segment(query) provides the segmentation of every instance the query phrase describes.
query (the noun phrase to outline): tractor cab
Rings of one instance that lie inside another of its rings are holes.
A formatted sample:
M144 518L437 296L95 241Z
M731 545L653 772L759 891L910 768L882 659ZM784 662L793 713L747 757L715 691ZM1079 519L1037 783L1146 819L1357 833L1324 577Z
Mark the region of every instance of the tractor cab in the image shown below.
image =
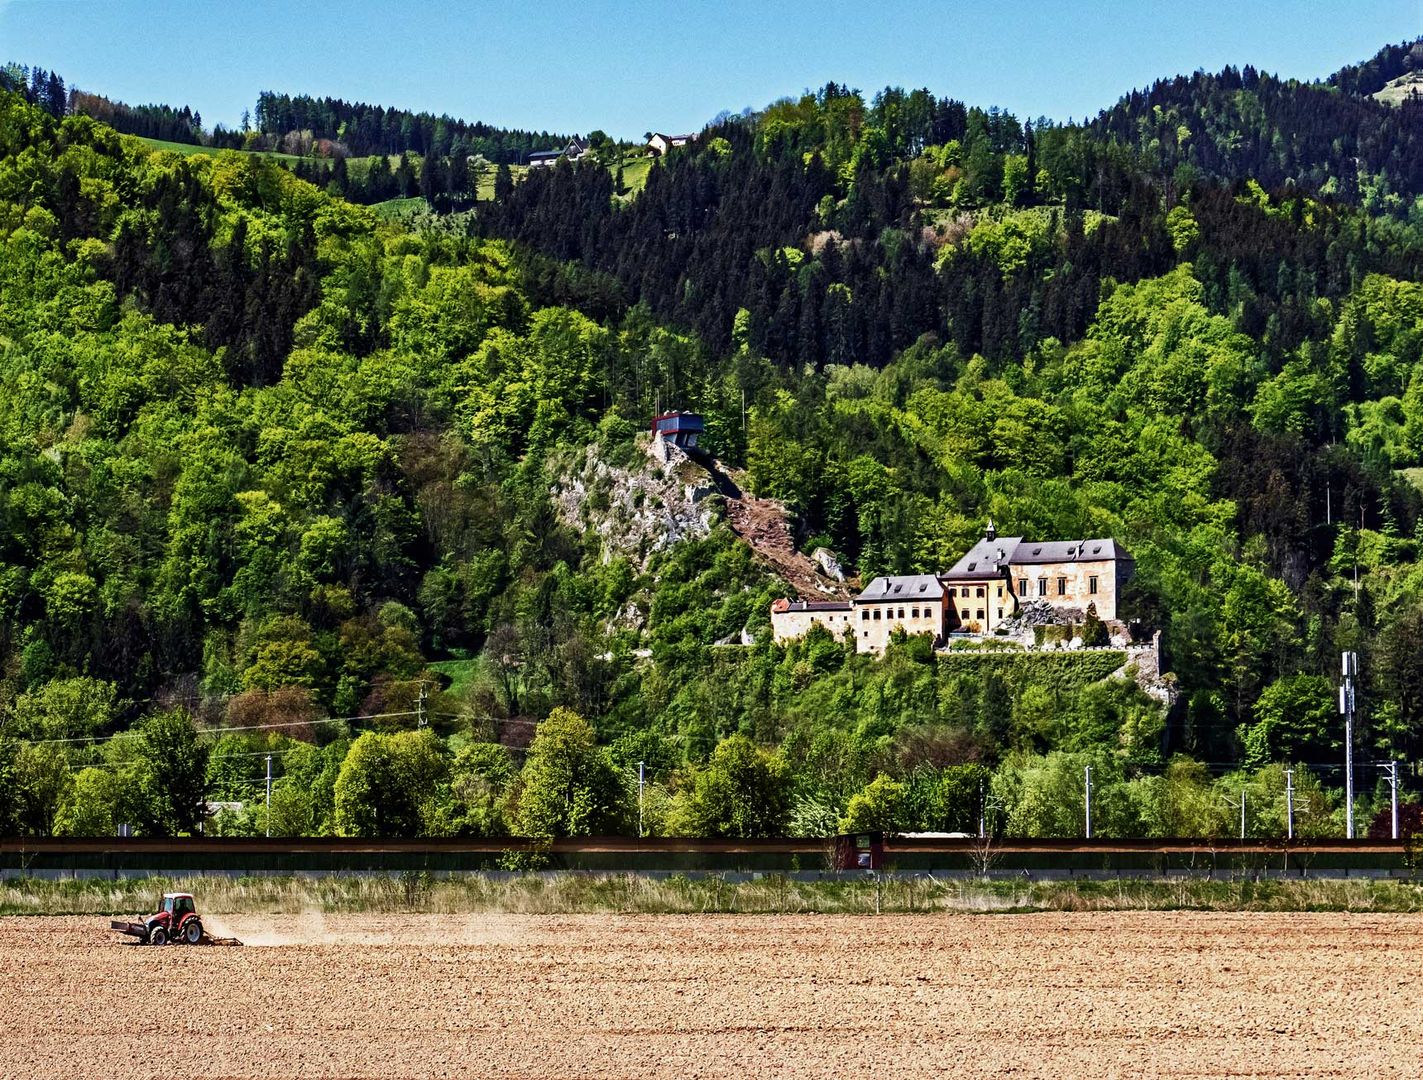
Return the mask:
M164 893L158 908L158 914L167 916L167 921L170 926L181 922L186 915L195 913L195 903L192 895L185 893Z

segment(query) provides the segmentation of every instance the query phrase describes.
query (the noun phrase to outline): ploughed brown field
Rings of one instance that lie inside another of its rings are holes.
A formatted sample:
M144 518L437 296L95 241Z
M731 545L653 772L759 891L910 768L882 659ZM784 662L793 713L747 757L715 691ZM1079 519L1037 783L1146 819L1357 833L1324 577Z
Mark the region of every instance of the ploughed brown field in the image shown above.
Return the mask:
M213 918L208 929L252 942L245 948L139 947L107 931L107 918L0 918L0 1076L245 1077L687 1076L1012 1075L1021 1076L1418 1075L1423 1072L1423 919L1406 915L1091 913L975 916L326 916Z

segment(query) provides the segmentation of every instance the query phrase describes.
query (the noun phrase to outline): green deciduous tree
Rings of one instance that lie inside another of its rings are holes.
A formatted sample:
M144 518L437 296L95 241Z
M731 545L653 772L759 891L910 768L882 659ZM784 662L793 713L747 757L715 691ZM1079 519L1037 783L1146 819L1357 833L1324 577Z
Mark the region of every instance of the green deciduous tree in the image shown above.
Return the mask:
M906 785L882 773L863 789L851 797L844 815L839 822L839 830L843 833L872 831L893 832L907 828L908 790Z
M615 771L604 751L597 746L595 733L586 720L569 709L556 707L538 726L517 785L511 792L513 828L517 835L536 837L584 836L614 834L627 830L629 813L627 782Z
M197 833L206 815L206 769L209 750L200 740L190 717L183 709L151 714L139 724L138 796L135 807L139 829L146 835L172 836Z
M416 836L428 831L428 825L439 817L435 801L439 787L449 773L440 739L427 729L384 735L368 731L354 741L341 764L334 791L334 823L337 834L348 836Z
M762 750L746 736L738 734L723 740L713 752L706 766L693 772L688 789L680 794L669 827L677 835L748 837L776 836L784 832L790 807L790 770L782 756Z
M1276 680L1262 691L1254 706L1251 723L1243 732L1244 761L1246 768L1257 769L1273 763L1299 761L1318 761L1330 758L1341 745L1334 687L1327 678L1311 675L1290 675Z
M106 837L115 835L119 823L117 815L118 796L114 774L106 769L90 767L77 772L55 819L55 835L72 836Z

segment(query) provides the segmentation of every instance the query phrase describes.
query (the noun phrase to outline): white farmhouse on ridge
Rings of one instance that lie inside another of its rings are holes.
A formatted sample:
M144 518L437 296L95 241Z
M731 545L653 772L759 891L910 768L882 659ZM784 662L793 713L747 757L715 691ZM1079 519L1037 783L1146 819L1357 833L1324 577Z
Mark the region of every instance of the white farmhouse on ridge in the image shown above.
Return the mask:
M645 147L651 156L659 157L664 156L672 149L686 146L698 139L695 133L676 135L669 135L655 131L650 137Z

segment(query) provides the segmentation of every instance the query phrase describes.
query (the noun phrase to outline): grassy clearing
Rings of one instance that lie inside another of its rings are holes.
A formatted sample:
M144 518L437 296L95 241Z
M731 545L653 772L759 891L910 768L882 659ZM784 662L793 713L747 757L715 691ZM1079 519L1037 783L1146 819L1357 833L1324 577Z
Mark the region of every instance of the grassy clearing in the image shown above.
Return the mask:
M216 148L194 144L182 143L136 136L129 136L154 149L172 152L185 156L200 154L215 155L224 151ZM272 152L259 152L240 150L231 152L268 157L289 162L304 160L296 155Z
M529 875L496 879L480 875L444 878L415 874L329 878L238 878L194 877L111 880L14 880L0 886L0 915L114 915L149 910L161 891L193 891L201 909L218 914L291 914L313 910L329 913L692 914L721 913L764 914L982 913L1151 911L1278 912L1317 911L1380 913L1423 913L1423 884L1352 879L1210 881L1206 880L1093 882L943 881L916 879L795 881L779 874L737 883L713 877L656 879L635 875Z
M468 659L433 662L428 665L432 670L451 679L448 689L448 693L463 699L484 671L484 662L481 656Z
M476 201L492 201L494 197L494 186L498 167L492 165L481 170L478 176L476 186ZM517 183L526 177L529 171L527 166L521 165L510 165L511 179Z
M398 198L371 204L369 208L380 217L395 220L400 220L413 215L423 214L427 207L425 200L419 196L407 198Z
M1412 94L1423 94L1423 74L1416 72L1409 72L1391 81L1373 95L1375 99L1394 105L1399 105Z
M624 185L629 189L629 197L641 191L645 186L653 162L652 158L640 152L624 156L622 164Z

